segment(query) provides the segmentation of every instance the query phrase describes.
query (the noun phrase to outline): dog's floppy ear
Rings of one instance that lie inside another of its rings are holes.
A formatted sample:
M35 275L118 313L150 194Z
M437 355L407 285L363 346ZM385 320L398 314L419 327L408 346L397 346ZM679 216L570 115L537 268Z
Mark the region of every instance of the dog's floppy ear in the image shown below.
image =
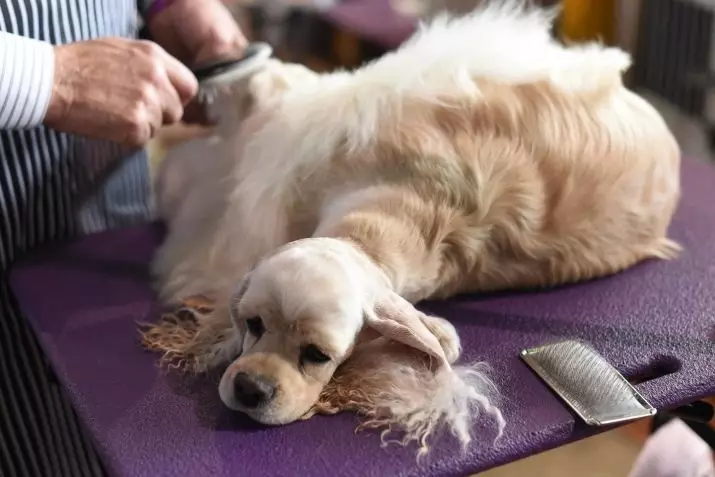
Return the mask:
M437 359L439 365L450 366L437 337L426 327L421 318L422 314L410 303L396 293L389 291L378 298L373 309L368 309L364 312L366 324L387 338L404 344L421 351Z

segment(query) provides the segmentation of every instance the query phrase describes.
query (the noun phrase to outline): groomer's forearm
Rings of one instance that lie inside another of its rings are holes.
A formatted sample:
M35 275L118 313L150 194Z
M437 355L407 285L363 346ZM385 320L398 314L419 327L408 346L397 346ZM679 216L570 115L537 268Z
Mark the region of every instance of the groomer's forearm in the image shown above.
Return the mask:
M49 104L51 99L55 66L54 50L51 44L23 37L5 32L0 32L0 130L28 128L40 125L44 119Z

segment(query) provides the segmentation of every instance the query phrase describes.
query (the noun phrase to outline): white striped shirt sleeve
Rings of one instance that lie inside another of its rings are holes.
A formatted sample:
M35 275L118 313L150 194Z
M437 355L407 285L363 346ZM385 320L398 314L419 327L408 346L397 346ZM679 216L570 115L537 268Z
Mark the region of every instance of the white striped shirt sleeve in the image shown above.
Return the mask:
M5 32L0 31L0 130L28 128L40 125L44 119L51 99L55 66L54 49L50 43L44 42Z

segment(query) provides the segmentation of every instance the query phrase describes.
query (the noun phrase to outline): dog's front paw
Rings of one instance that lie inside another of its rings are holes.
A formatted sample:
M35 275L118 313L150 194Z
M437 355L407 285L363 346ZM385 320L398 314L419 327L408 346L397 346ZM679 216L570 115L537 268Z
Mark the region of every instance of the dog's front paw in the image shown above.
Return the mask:
M442 347L448 362L452 364L457 361L461 354L461 342L458 333L452 324L445 319L433 316L425 315L421 318L426 327L437 337L439 342Z
M213 301L201 295L195 295L182 300L180 307L170 312L164 313L156 323L140 323L139 328L142 344L145 349L162 353L161 364L187 371L202 372L224 361L234 348L239 348L239 341L236 337L225 309L216 307Z

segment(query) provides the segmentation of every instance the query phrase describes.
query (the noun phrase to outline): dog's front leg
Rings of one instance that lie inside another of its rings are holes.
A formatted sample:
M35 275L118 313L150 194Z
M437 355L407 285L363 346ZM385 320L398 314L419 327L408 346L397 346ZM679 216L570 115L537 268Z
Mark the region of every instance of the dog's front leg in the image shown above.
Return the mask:
M232 325L229 314L228 304L227 300L217 303L200 295L182 300L182 306L175 311L163 315L156 323L142 324L141 335L143 345L146 349L162 353L162 364L197 373L204 372L229 362L240 354L243 339L238 329Z

